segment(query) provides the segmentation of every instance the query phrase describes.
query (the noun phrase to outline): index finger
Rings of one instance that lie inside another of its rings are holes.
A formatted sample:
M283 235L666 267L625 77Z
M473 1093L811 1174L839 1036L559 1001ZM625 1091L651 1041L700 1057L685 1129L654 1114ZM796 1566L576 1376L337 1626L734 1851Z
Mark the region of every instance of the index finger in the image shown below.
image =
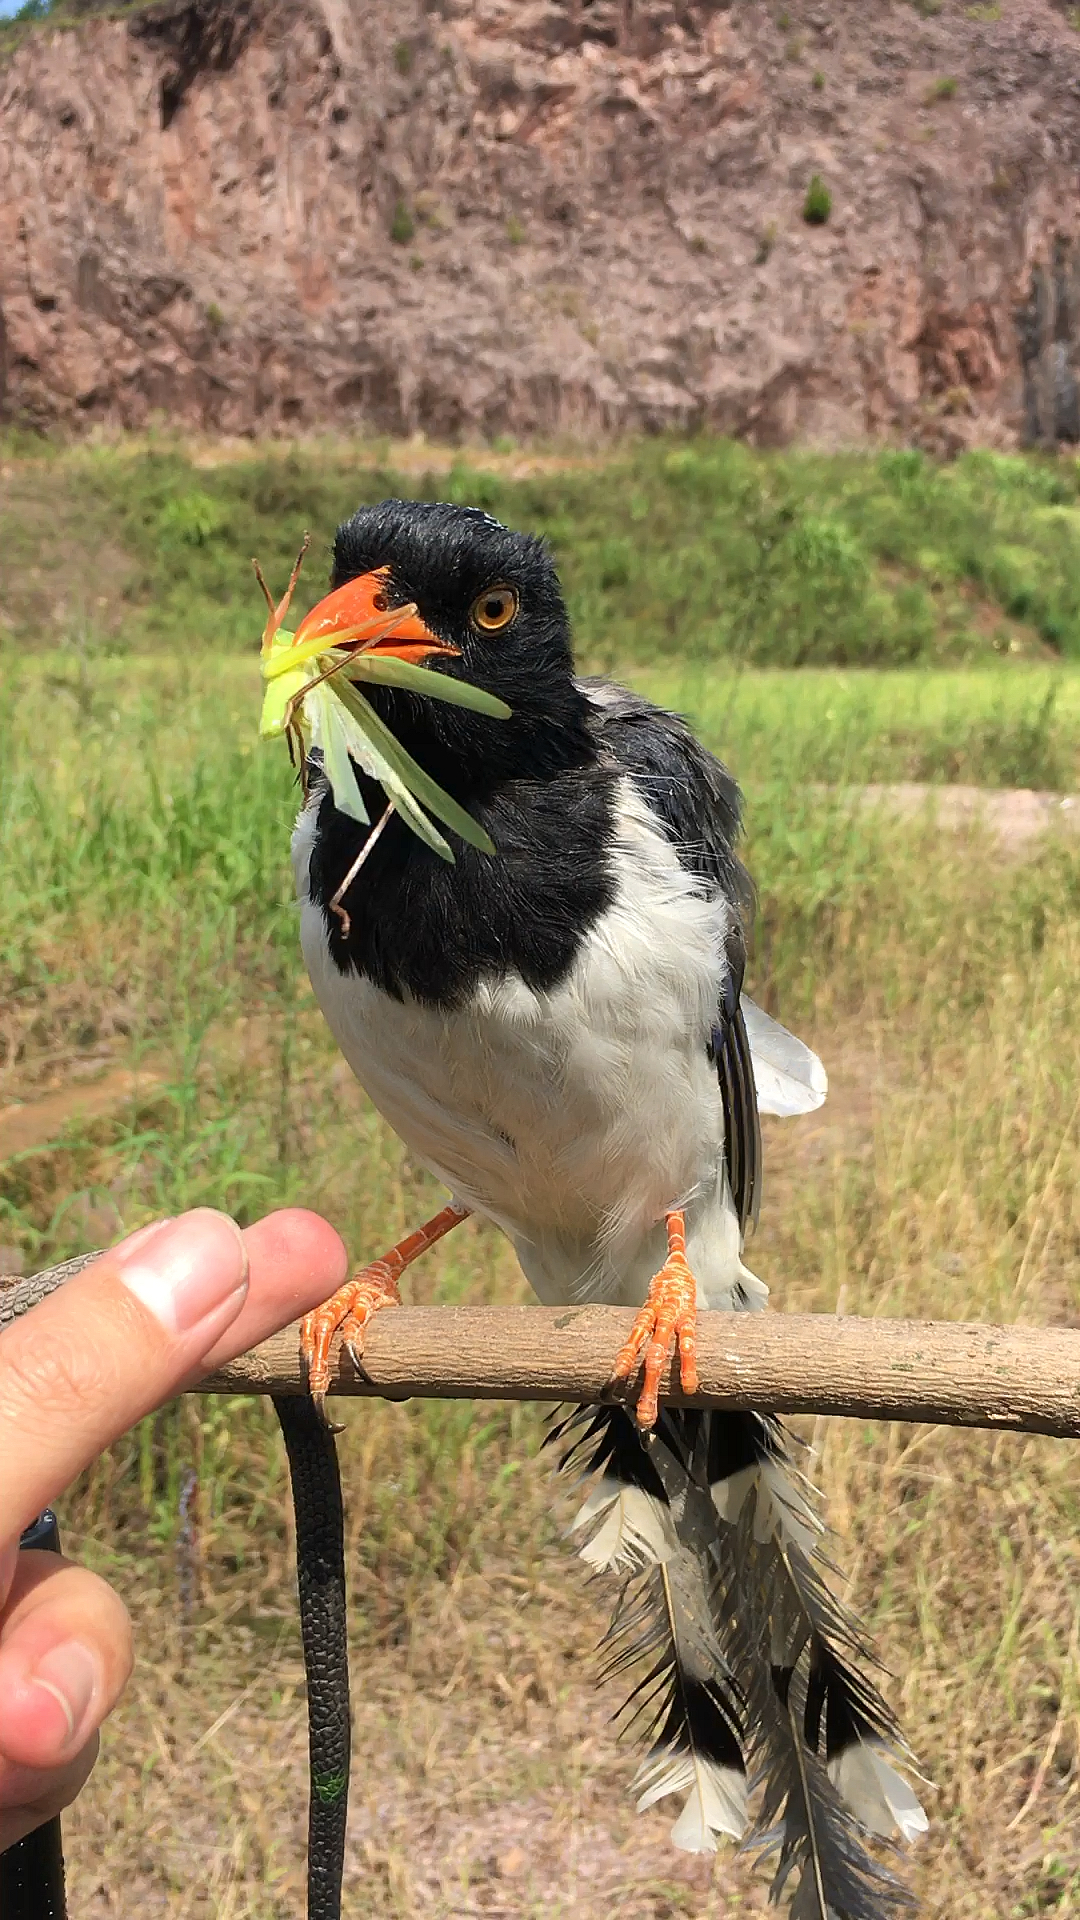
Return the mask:
M242 1234L229 1217L206 1208L137 1234L86 1268L0 1335L0 1553L103 1449L162 1401L328 1297L344 1277L347 1256L337 1233L317 1216L294 1208L270 1216Z

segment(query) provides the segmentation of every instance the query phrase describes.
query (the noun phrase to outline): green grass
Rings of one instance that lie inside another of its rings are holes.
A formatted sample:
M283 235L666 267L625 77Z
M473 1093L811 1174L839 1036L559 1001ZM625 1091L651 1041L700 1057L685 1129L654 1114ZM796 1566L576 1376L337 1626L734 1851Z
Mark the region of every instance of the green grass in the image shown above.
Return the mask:
M258 674L255 653L244 659L41 654L9 661L1 679L9 749L0 766L0 867L6 911L0 924L0 958L15 993L72 969L84 981L92 955L65 936L83 917L137 924L140 951L170 929L173 1005L178 987L204 995L209 939L232 956L255 954L259 982L298 974L284 837L294 795L286 754L257 740ZM907 779L1069 788L1080 760L1080 677L1064 668L998 666L931 675L920 672L714 672L702 667L630 671L647 693L684 711L743 781L752 836L767 848L777 821L826 805L805 787ZM230 969L214 968L215 1019L233 1006L240 985Z
M634 671L633 681L651 697L684 713L739 775L752 798L770 783L820 782L836 785L907 781L1071 790L1080 783L1080 675L1068 668L997 666L928 673L923 669L876 671L827 670L718 672L703 663L691 669L656 668Z
M180 649L185 657L251 646L261 618L248 558L257 553L273 579L283 579L306 526L316 534L308 591L320 589L334 525L358 505L395 492L478 503L513 524L547 532L563 574L581 656L589 664L673 662L873 666L975 661L1006 652L1080 658L1080 486L1076 460L977 453L943 466L912 450L867 454L762 453L731 442L629 443L602 465L571 454L535 460L323 443L214 452L170 442L38 451L13 441L6 465L4 644L35 647L48 640L82 650Z

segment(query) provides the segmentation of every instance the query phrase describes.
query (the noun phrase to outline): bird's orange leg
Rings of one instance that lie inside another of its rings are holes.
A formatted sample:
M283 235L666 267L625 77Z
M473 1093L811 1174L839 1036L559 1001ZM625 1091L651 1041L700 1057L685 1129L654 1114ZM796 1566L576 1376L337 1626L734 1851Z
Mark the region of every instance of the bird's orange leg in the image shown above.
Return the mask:
M384 1257L357 1271L328 1301L305 1317L301 1326L301 1362L312 1397L322 1411L330 1382L330 1358L333 1341L339 1333L354 1365L360 1367L365 1329L376 1310L402 1304L398 1284L402 1271L469 1215L469 1209L450 1203L433 1218L398 1242Z
M686 1258L684 1214L675 1210L665 1216L668 1240L668 1258L650 1284L647 1300L636 1319L628 1339L616 1358L612 1377L614 1381L628 1381L644 1348L644 1378L635 1413L638 1425L645 1430L654 1426L658 1417L659 1384L670 1358L678 1345L681 1387L685 1394L695 1394L698 1384L695 1351L697 1285Z

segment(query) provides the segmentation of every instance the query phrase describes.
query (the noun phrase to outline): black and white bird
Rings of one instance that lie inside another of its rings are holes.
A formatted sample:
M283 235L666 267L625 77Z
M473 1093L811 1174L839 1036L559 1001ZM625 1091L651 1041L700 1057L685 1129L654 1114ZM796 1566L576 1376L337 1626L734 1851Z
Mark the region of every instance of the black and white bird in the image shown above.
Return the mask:
M362 768L355 771L371 825L337 809L329 783L316 771L292 841L305 959L320 1006L347 1061L381 1114L453 1197L441 1213L355 1277L304 1329L313 1392L325 1393L331 1339L340 1329L357 1350L370 1313L395 1301L403 1267L471 1211L505 1232L535 1293L547 1304L605 1301L640 1308L635 1335L614 1370L627 1379L645 1357L645 1381L635 1411L615 1405L574 1411L555 1431L567 1466L598 1476L576 1521L586 1563L620 1578L607 1670L637 1676L626 1714L648 1748L636 1782L640 1808L679 1794L674 1844L696 1851L748 1834L774 1855L774 1894L796 1876L795 1920L872 1920L910 1904L902 1885L865 1848L866 1835L915 1837L927 1819L895 1761L905 1753L893 1716L865 1672L869 1654L859 1627L826 1586L819 1553L821 1521L778 1423L761 1415L658 1408L655 1385L677 1342L684 1386L692 1390L695 1310L761 1308L768 1290L743 1262L744 1239L761 1197L760 1112L798 1114L821 1104L827 1081L816 1056L742 995L753 890L736 853L742 800L735 782L678 717L609 682L576 678L559 578L544 543L471 508L393 500L359 511L337 531L330 594L296 633L333 633L402 606L401 632L383 630L378 649L460 677L507 702L511 718L498 719L387 686L366 691L400 743L489 834L496 853L456 841L452 864L415 836Z

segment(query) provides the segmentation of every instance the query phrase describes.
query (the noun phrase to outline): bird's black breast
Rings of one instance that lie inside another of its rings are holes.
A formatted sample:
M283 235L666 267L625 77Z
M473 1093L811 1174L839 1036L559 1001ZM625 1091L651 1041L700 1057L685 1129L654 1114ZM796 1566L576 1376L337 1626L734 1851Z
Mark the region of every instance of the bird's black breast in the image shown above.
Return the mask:
M616 772L592 763L560 772L544 780L514 779L470 810L490 834L497 850L493 857L455 840L455 864L440 859L394 815L344 897L350 923L347 934L329 904L364 844L365 830L335 808L328 789L311 803L318 808L309 873L310 896L324 911L331 957L341 972L357 971L396 998L410 997L445 1009L465 1004L481 980L515 972L535 991L551 990L567 975L590 928L613 901L616 884L611 862ZM377 822L386 804L380 788L360 777L371 818Z

